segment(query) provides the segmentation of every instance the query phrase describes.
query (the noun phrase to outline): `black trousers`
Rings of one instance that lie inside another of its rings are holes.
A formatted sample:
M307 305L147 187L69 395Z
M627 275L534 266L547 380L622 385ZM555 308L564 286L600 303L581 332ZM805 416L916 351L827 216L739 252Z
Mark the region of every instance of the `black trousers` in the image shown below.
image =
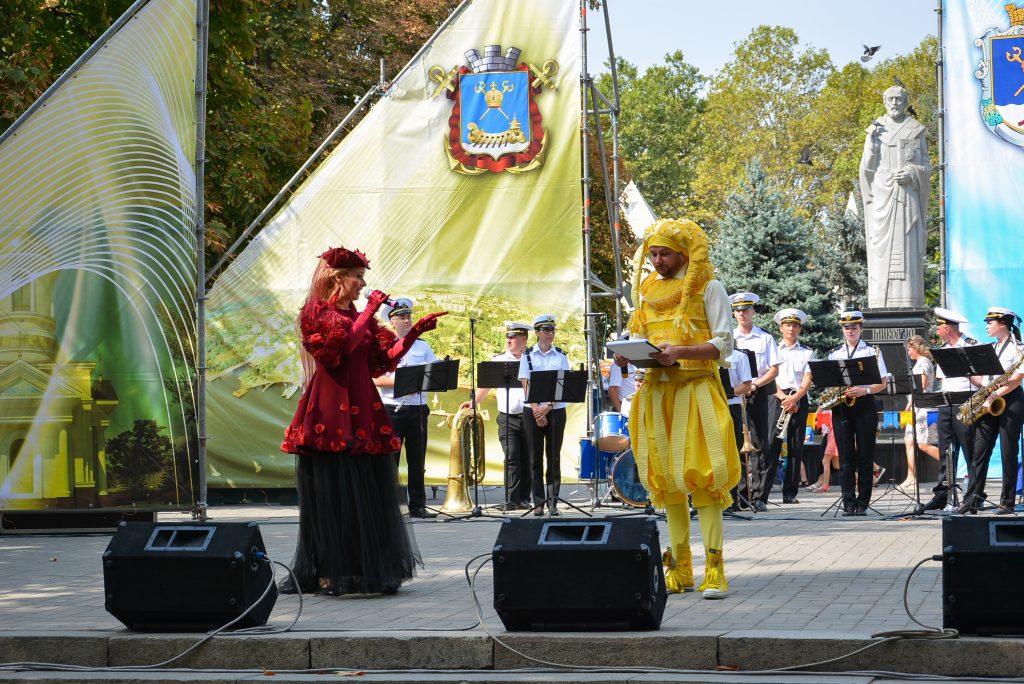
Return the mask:
M740 404L729 404L730 413L733 421L735 441L739 454L741 469L741 477L736 487L731 490L734 505L738 506L740 503L737 494L742 493L743 497L748 503L751 499L747 487L747 482L746 471L748 458L746 458L742 452L743 438L742 415L742 410ZM757 453L755 451L749 459L752 471L756 466Z
M946 456L947 450L951 445L953 449L953 472L949 478L949 482L955 481L957 464L959 451L962 450L969 470L973 461L972 455L973 451L974 426L966 426L956 417L960 408L958 404L950 406L942 406L938 408L938 421L937 426L939 457L938 480L936 485L933 489L933 500L935 505L940 508L946 506L948 495L949 485L946 481L947 477L947 465Z
M770 490L771 485L764 482L766 475L769 480L774 479L774 473L766 473L763 468L766 467L767 451L771 438L771 402L776 400L767 388L760 388L748 399L747 411L750 422L751 436L758 451L756 459L752 455L751 472L753 491L753 500L766 500L767 494L761 499L761 493Z
M876 400L871 396L857 398L855 404L851 407L842 402L833 411L833 426L837 441L840 465L840 480L844 510L859 508L867 508L870 503L873 485L873 463L878 423L878 414Z
M1024 392L1019 388L1007 394L1004 398L1006 405L1002 414L998 417L986 415L974 423L975 435L969 487L964 496L965 503L976 504L985 487L989 460L993 450L996 436L1000 439L1002 469L1003 471L1000 505L1012 509L1015 503L1015 496L1021 435L1024 424Z
M424 486L425 462L428 435L427 430L429 407L425 405L415 406L397 406L385 404L386 410L392 422L396 435L403 440L407 464L407 483L410 513L421 512L425 510L426 499ZM400 461L401 451L393 452L396 464Z
M809 409L809 401L806 395L799 402L797 411L789 421L785 441L788 449L786 467L782 493L785 500L796 498L799 490L800 474L807 417ZM770 414L772 430L772 438L767 449L767 457L759 460L766 474L761 480L764 489L758 493L758 498L766 503L774 483L774 475L778 467L784 441L777 438L774 428L783 412L781 401L772 395Z
M506 476L508 491L508 503L519 503L529 501L531 496L531 484L532 480L529 455L522 413L514 414L499 412L497 422L499 431L498 436L505 456Z
M566 422L566 412L564 408L551 410L547 415L548 425L541 427L537 426L532 410L525 407L523 414L523 419L532 472L533 504L537 505L546 500L545 483L553 487L554 496L558 495L560 487L560 454ZM546 480L545 477L545 457L546 461Z

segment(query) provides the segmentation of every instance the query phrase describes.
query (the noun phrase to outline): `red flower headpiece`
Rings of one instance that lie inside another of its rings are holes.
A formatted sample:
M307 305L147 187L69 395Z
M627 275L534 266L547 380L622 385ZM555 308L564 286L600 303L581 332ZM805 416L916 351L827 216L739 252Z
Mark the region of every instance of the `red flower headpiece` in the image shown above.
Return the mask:
M351 251L343 247L331 248L318 257L324 260L333 268L340 268L359 267L370 268L369 262L365 254L358 250Z

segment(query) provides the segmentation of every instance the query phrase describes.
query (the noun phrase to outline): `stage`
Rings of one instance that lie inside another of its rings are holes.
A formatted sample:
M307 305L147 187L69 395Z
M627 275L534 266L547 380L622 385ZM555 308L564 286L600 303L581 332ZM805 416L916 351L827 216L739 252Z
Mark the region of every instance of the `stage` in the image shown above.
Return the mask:
M907 519L820 517L837 493L801 493L799 505L775 506L749 520L726 519L726 567L730 595L722 601L705 601L697 593L670 595L661 630L650 632L576 633L506 633L494 612L490 569L481 570L476 585L488 629L502 640L529 655L558 663L703 669L734 665L747 672L830 659L870 644L872 632L920 628L907 617L902 606L903 585L910 569L920 559L941 553L939 518ZM296 630L287 634L218 637L173 667L290 670L314 668L504 670L535 665L493 642L477 624L463 569L469 558L491 551L501 518L455 522L417 521L413 529L427 566L395 596L364 598L307 596ZM110 535L0 536L0 661L52 661L96 667L159 662L189 647L200 635L132 634L103 609L103 584L100 558ZM822 671L873 670L944 674L1014 675L1024 667L1018 640L962 638L955 642L921 641L886 643L840 662L815 668ZM210 509L211 521L257 521L272 559L290 562L297 528L295 507L250 505ZM923 624L941 626L940 563L927 562L916 572L909 590L909 606ZM299 605L296 596L280 596L269 623L282 628L291 622ZM598 675L516 676L518 681L608 681ZM906 499L897 494L878 501L882 513L896 513L906 508ZM694 544L697 581L703 572L702 549ZM184 516L164 514L160 520L187 521ZM793 674L757 681L794 681ZM401 681L438 680L411 674ZM22 679L26 675L0 674L0 680ZM59 675L60 680L90 678L83 675ZM853 676L832 681L867 681ZM601 513L614 514L622 511L603 507ZM226 677L209 673L201 681ZM245 678L240 672L224 681Z

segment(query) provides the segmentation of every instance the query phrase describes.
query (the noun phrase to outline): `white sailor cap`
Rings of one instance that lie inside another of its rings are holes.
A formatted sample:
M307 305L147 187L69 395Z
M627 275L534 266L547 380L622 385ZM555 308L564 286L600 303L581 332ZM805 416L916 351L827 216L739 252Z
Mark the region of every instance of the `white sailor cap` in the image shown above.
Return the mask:
M862 324L864 320L864 316L862 312L858 310L848 310L841 313L839 322L843 325L850 324Z
M1014 320L1017 320L1017 315L1011 309L1000 307L989 307L989 308L984 319L985 321L996 320L1008 317Z
M529 324L515 321L505 321L504 324L507 338L511 338L520 335L528 335L531 328Z
M787 308L775 313L774 320L777 325L781 325L782 323L791 322L799 323L801 326L805 325L808 317L806 313L801 310L794 308Z
M556 324L555 316L552 314L541 314L535 318L533 327L536 329L541 326L555 326Z
M730 295L730 301L733 310L741 310L752 307L760 302L760 297L754 293L746 292L741 292Z
M948 324L959 325L967 322L967 318L963 315L946 308L936 307L934 311L935 320L937 324Z
M390 303L386 304L380 309L381 317L386 321L396 315L407 315L411 314L415 302L411 298L403 297L390 299Z

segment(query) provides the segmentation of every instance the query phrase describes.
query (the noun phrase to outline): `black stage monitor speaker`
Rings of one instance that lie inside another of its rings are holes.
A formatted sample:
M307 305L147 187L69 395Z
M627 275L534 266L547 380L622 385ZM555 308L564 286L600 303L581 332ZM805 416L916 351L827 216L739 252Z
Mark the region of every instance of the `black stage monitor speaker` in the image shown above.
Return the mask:
M600 518L558 521L520 518L506 520L501 526L492 554L494 578L494 607L507 630L592 630L659 629L667 598L660 555L659 535L655 518L642 518Z
M961 633L984 635L1024 635L1024 597L1020 585L1024 572L1024 519L1014 518L1005 519L988 517L948 517L943 520L943 574L942 579L944 627L958 629Z
M278 596L272 566L268 561L258 558L258 553L265 553L265 546L256 523L120 523L103 555L105 609L130 629L142 631L205 631L225 625L240 615L257 601L270 584L270 591L235 628L265 625Z

